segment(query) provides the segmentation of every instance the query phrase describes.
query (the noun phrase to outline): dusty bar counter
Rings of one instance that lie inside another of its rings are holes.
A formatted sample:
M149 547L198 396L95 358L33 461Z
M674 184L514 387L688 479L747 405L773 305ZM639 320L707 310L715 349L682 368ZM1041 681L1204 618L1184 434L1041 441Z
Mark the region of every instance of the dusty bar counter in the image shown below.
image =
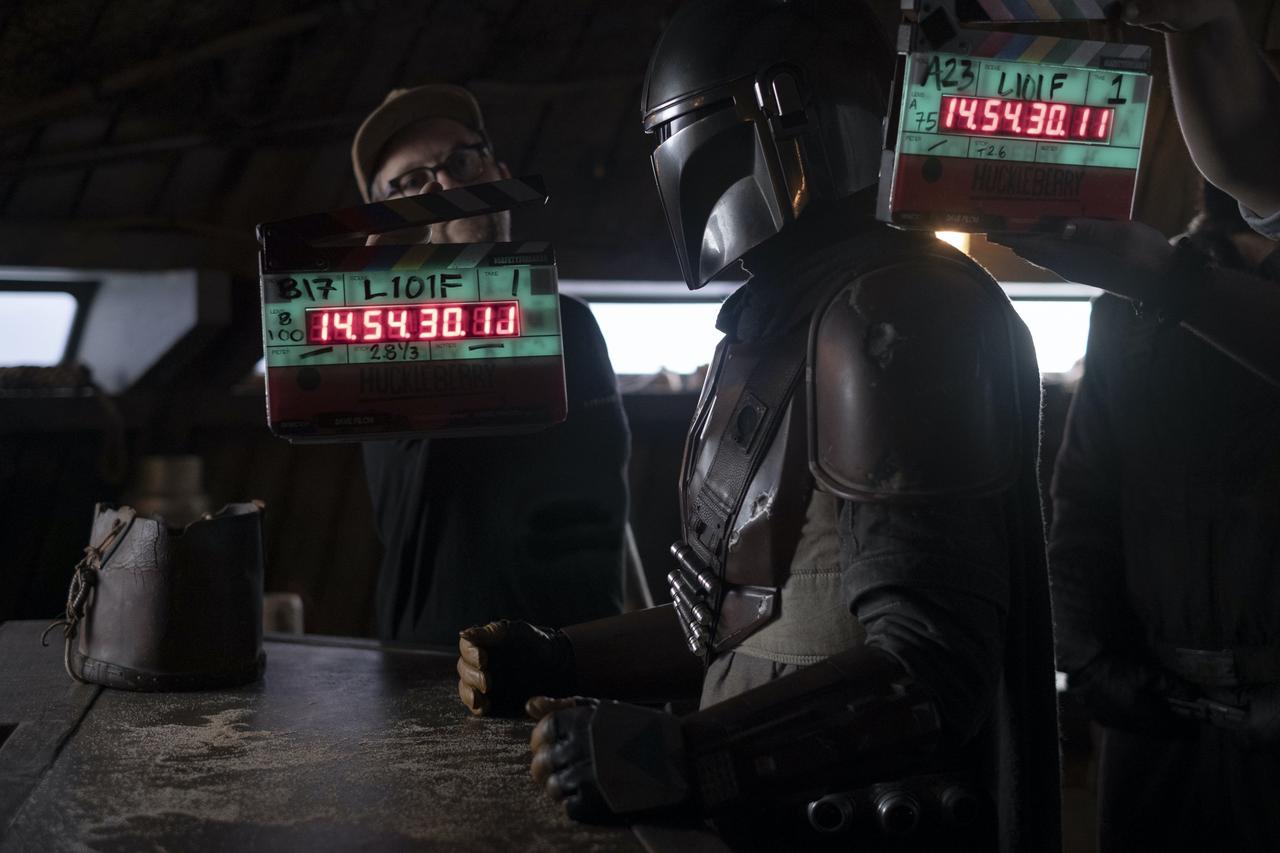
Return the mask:
M273 635L265 643L269 665L264 680L238 689L142 694L71 682L64 671L61 645L40 646L44 622L17 621L0 624L0 850L414 850L617 850L672 849L668 831L575 825L544 797L528 776L528 739L533 722L474 720L457 702L453 652L381 646L373 641ZM657 847L640 842L644 832L661 839ZM676 831L673 835L701 840L701 834Z

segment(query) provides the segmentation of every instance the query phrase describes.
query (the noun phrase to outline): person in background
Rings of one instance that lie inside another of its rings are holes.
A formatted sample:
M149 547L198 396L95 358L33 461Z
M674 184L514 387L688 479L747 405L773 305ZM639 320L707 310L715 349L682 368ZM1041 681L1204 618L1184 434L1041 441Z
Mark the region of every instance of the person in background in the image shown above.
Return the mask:
M1084 373L1070 411L1051 491L1054 508L1049 554L1059 666L1103 728L1099 773L1098 843L1102 853L1147 849L1273 851L1280 845L1280 613L1280 336L1280 264L1274 241L1280 228L1280 83L1247 32L1236 3L1219 0L1144 0L1122 4L1126 21L1164 31L1175 104L1187 147L1207 180L1201 214L1173 245L1145 223L1069 221L1060 234L994 236L1021 256L1066 278L1108 290L1094 305Z
M1202 175L1237 201L1246 220L1260 234L1273 240L1280 236L1280 80L1248 33L1235 0L1130 0L1118 6L1124 21L1164 31L1175 107L1187 147ZM1139 222L1116 222L1083 219L1069 221L1058 234L991 235L991 239L1071 281L1093 285L1142 306L1145 312L1179 323L1250 370L1280 386L1280 346L1274 345L1280 324L1280 290L1259 276L1212 262L1189 241L1173 246L1156 229Z
M1280 82L1246 27L1237 0L1128 0L1121 11L1125 21L1164 32L1175 106L1186 144L1198 169L1209 181L1239 202L1249 224L1267 237L1280 238L1280 124Z
M1098 777L1100 851L1212 849L1271 852L1280 845L1280 635L1280 417L1280 389L1176 318L1142 310L1120 296L1106 293L1094 303L1084 370L1069 416L1052 486L1054 517L1049 549L1058 663L1103 730ZM1247 228L1234 202L1206 183L1203 209L1180 244L1220 274L1249 279L1249 287L1280 292L1273 245Z
M568 405L567 420L542 432L512 436L390 440L365 443L364 462L377 528L385 549L377 583L375 623L378 636L386 641L456 644L460 629L499 616L558 626L621 612L624 535L627 513L626 465L629 451L629 433L603 337L587 305L563 294L560 299ZM476 99L462 87L437 84L393 91L358 129L351 151L356 181L365 201L377 202L510 178L508 167L496 158ZM384 242L502 242L511 240L510 213L503 211L379 237Z

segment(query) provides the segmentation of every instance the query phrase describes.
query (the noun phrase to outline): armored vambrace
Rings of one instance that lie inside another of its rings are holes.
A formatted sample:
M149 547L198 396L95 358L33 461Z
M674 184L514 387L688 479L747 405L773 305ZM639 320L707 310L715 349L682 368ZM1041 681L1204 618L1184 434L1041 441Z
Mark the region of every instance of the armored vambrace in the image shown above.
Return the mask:
M704 812L737 801L820 790L836 786L852 786L899 777L918 769L933 756L939 739L940 718L933 698L888 653L861 646L689 716L683 726L696 796Z
M904 776L918 770L934 755L941 725L934 701L889 654L863 646L679 720L663 712L613 702L559 713L551 725L550 761L572 818L586 820L692 806L700 813L713 813L732 804L821 792Z

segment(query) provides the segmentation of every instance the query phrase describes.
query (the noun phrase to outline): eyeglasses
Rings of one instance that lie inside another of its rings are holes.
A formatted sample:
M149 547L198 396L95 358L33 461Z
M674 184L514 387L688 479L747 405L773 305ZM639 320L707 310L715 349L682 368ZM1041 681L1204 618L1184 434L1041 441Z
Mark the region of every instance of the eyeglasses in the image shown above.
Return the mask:
M455 183L464 184L473 182L483 174L486 156L489 152L489 142L483 142L455 147L444 160L438 164L416 167L388 181L386 194L374 197L381 200L422 194L431 182L436 181L439 173L444 171Z

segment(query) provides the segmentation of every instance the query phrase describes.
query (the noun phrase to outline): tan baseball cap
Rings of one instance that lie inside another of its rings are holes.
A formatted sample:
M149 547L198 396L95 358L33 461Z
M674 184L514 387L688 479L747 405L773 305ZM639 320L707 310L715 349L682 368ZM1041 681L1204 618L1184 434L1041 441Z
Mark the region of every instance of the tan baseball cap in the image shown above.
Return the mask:
M483 117L478 103L472 94L463 87L447 84L430 84L408 89L397 89L390 92L379 107L367 117L356 132L352 147L352 165L362 198L368 202L369 182L375 173L379 157L387 141L399 130L419 120L431 118L449 118L479 132L484 130Z

